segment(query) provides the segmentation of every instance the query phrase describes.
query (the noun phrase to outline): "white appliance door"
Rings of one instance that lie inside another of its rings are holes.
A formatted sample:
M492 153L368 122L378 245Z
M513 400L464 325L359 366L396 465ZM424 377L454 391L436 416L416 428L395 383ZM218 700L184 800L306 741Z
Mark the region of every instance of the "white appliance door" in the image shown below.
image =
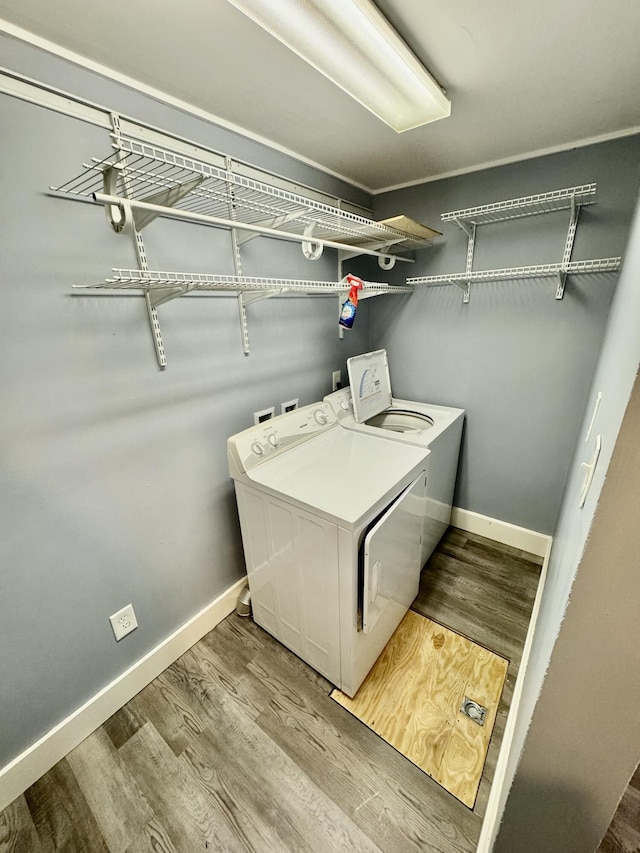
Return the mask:
M421 539L426 498L426 474L424 470L404 491L368 533L365 538L364 549L363 630L365 634L371 632L382 615L388 609L397 610L397 626L418 593L421 567Z

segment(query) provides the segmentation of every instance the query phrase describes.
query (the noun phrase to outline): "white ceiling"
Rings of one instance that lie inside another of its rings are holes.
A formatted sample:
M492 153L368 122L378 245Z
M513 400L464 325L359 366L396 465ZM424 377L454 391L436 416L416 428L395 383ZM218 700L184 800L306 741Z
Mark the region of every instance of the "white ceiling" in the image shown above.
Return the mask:
M520 159L535 152L567 148L586 140L640 129L640 0L401 0L377 0L377 5L446 91L452 103L452 117L402 134L397 134L224 0L54 0L0 0L0 17L43 38L250 131L373 191L498 162Z

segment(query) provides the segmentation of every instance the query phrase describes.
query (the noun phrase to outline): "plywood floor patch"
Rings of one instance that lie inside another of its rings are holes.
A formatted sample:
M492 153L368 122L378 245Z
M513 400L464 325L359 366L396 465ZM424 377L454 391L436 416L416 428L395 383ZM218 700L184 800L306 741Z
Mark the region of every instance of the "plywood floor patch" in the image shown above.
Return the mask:
M508 661L417 613L409 610L353 700L337 689L331 692L332 698L359 719L467 806L474 806L508 665ZM488 708L484 724L480 726L459 711L466 697Z

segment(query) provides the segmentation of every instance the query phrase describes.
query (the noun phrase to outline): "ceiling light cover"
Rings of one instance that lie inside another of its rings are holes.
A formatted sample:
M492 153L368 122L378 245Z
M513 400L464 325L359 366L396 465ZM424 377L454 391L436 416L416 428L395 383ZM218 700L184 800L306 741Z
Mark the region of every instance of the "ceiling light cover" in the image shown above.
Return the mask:
M232 4L395 130L401 132L450 116L451 105L438 84L410 50L370 0L229 0Z

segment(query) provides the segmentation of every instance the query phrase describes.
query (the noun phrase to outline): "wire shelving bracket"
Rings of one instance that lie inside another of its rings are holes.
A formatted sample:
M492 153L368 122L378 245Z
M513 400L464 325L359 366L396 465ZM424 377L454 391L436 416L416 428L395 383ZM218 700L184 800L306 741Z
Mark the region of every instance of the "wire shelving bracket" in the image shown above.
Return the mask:
M232 160L225 169L114 132L112 136L115 152L103 159L94 158L83 166L83 172L51 190L68 195L93 198L107 207L107 217L115 230L122 231L122 216L126 209L123 200L128 200L139 231L160 214L227 228L236 227L243 234L238 242L244 242L255 234L265 234L299 242L334 247L347 253L375 255L387 263L391 255L405 262L413 260L394 253L423 248L431 244L430 240L413 236L334 205L322 202L235 172ZM128 195L121 191L127 182Z
M171 291L171 297L157 300L157 304L195 291L216 294L234 294L240 293L255 294L256 298L262 294L273 295L281 295L287 293L311 296L316 295L338 294L349 289L345 282L228 275L203 273L175 272L127 269L116 268L113 275L99 283L73 286L77 289L96 289L129 290L163 293ZM360 299L391 293L411 293L415 289L410 285L392 285L382 282L373 282L365 281L363 289L359 294Z
M194 292L212 296L231 295L237 298L244 354L249 354L249 343L246 307L251 304L271 297L304 295L308 296L343 295L345 291L345 283L340 281L322 281L198 273L154 271L146 269L113 269L113 275L98 283L73 286L78 290L99 290L134 291L142 293L151 312L150 319L156 326L158 341L162 342L160 335L156 309L160 305ZM359 296L360 300L386 294L411 294L414 289L412 285L391 285L386 283L365 281Z
M413 259L397 254L431 245L430 238L406 233L387 224L376 222L343 207L343 202L311 190L308 197L290 189L295 185L218 154L200 160L138 139L123 131L119 115L113 111L110 116L113 153L102 159L92 158L75 177L51 190L62 195L90 199L103 205L108 223L116 233L132 234L139 270L114 270L114 275L97 284L75 286L84 289L134 290L143 294L159 367L163 370L167 362L156 308L193 291L236 296L243 352L250 354L247 305L276 296L339 294L343 300L346 285L342 282L244 277L240 247L244 242L262 235L298 242L306 259L317 260L326 246L338 250L338 270L345 259L362 254L375 255L382 269L391 269L397 260L412 263ZM141 231L161 215L229 229L234 269L234 276L193 273L150 271ZM386 293L411 293L414 287L367 282L358 296L362 299Z
M468 236L465 272L460 273L407 278L407 284L424 284L432 286L450 284L460 287L464 292L463 303L469 303L470 285L474 282L554 277L558 280L555 295L558 300L563 298L568 275L615 271L620 267L621 257L571 261L580 208L595 203L596 183L587 184L450 212L441 215L441 220L455 223ZM472 270L477 226L564 210L570 210L568 229L562 259L559 263L544 264L479 271Z
M472 223L476 225L497 223L502 221L553 212L572 208L574 204L582 206L595 203L597 183L592 183L583 185L526 196L446 213L441 215L441 221L453 221L466 231L465 225Z
M121 178L123 195L126 200L126 205L122 210L112 211L106 208L107 217L115 231L131 229L136 253L140 270L144 273L149 270L145 247L140 230L132 221L128 204L131 197L132 189L130 180L125 171L122 170ZM156 306L152 301L149 292L145 292L145 304L158 364L161 370L166 367L167 362ZM113 131L113 137L117 145L121 139L121 128L119 115L113 111L110 115ZM123 156L118 149L117 154L118 159L116 165L120 165L123 161ZM105 174L105 182L114 180L112 174Z

